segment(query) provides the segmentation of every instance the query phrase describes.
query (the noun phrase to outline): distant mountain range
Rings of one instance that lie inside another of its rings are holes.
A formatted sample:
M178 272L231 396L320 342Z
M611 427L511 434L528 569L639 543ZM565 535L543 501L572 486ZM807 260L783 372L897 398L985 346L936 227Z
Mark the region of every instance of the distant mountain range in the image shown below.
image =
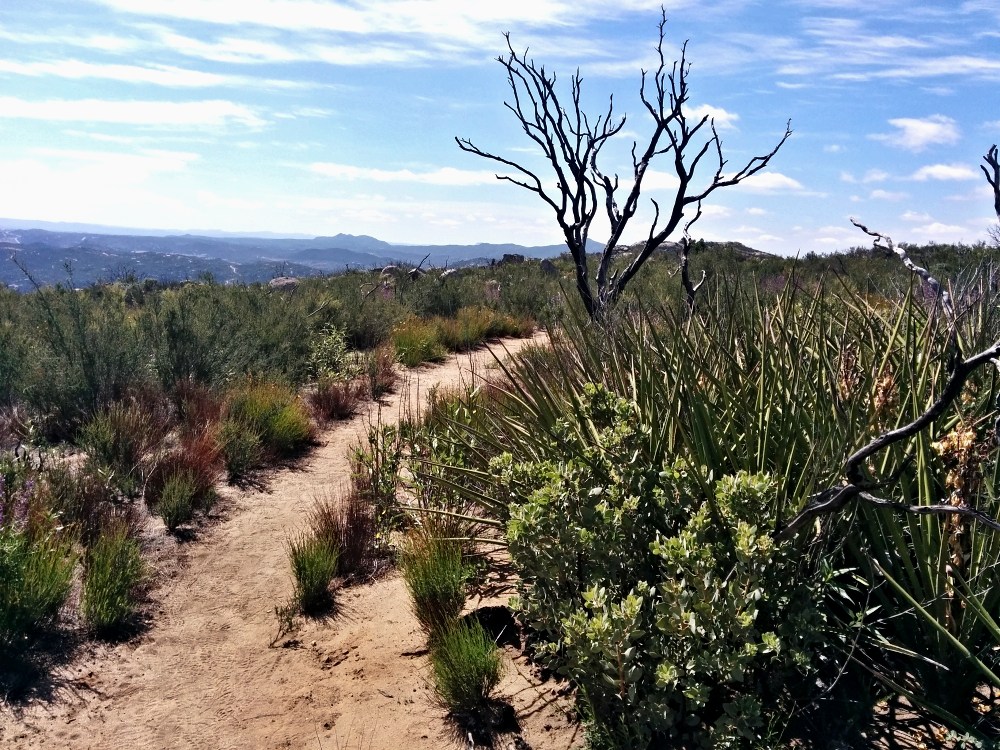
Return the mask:
M509 253L535 258L552 258L565 251L565 245L527 247L514 244L438 245L393 245L370 236L341 234L331 237L242 236L218 233L176 235L83 224L61 224L0 219L0 283L21 290L32 288L24 269L40 284L69 283L80 286L127 277L173 281L199 278L209 273L219 283L267 281L277 276L305 276L338 272L351 268L371 269L393 263L418 264L427 256L425 265L455 267L486 264ZM599 251L600 245L593 241L593 251Z

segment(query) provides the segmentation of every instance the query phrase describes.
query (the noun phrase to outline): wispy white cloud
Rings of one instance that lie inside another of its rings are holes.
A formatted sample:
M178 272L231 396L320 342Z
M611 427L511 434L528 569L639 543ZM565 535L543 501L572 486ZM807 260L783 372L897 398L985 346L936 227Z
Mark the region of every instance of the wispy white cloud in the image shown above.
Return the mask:
M916 58L907 58L902 65L896 65L879 70L871 70L834 74L834 79L860 82L881 79L913 79L933 77L970 77L995 78L1000 77L1000 59L973 55L942 55ZM946 88L944 93L951 93Z
M907 193L898 191L890 191L882 189L874 189L869 194L869 199L875 200L894 201L900 201L909 197Z
M75 31L23 31L0 26L0 40L36 48L45 46L78 48L95 51L114 53L125 53L135 51L145 46L143 40L135 37L101 33L82 33Z
M888 121L890 125L896 128L896 132L884 134L873 134L869 136L872 140L880 141L892 146L916 152L920 152L933 145L946 145L956 143L960 137L960 130L958 124L953 118L944 115L937 114L924 118L895 118Z
M912 174L910 178L917 181L938 180L945 180L954 181L979 179L979 174L967 165L963 164L934 164L922 167Z
M761 192L765 193L778 192L800 192L806 188L797 180L779 172L769 171L764 171L751 176L741 183L741 189L745 189L751 192Z
M856 177L850 172L846 171L842 171L840 177L842 181L851 184L868 184L882 182L886 180L890 177L889 173L880 169L869 169L860 177Z
M73 80L98 79L117 81L132 84L145 84L173 88L238 87L257 87L277 89L292 89L313 88L314 84L297 81L265 79L241 75L222 74L164 65L145 66L125 64L110 64L94 63L71 59L54 61L19 62L11 60L0 60L0 72L33 77L49 76Z
M153 174L168 172L182 172L201 158L198 153L151 149L144 149L133 152L48 148L38 148L31 151L31 155L44 158L48 163L69 166L97 167L114 174L133 174L132 180L142 180Z
M0 119L27 119L57 122L113 123L165 129L180 128L222 128L234 126L253 128L260 128L267 123L251 108L231 101L215 100L180 102L149 100L132 100L126 101L90 99L67 100L57 99L31 101L14 97L0 97Z
M468 186L497 183L496 173L484 170L463 170L447 167L424 171L415 171L408 169L389 170L326 162L316 162L308 165L308 169L317 174L343 180L354 180L380 182L399 182L446 186Z

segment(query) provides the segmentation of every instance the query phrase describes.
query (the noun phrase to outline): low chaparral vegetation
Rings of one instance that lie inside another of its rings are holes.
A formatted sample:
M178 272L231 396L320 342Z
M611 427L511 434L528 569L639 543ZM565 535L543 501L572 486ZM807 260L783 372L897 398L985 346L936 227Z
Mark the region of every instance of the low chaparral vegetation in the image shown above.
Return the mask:
M0 651L30 657L46 630L75 628L95 637L116 636L145 621L141 611L143 586L155 573L143 559L150 533L172 532L187 540L214 508L218 481L257 483L270 466L295 459L314 444L318 426L353 416L369 399L379 399L396 388L399 366L393 329L414 316L433 321L435 330L462 310L463 320L502 321L472 330L481 340L508 333L516 319L520 334L530 333L542 311L534 295L495 299L493 307L483 309L481 290L487 281L515 286L518 279L532 279L527 266L451 273L448 279L399 277L375 297L369 293L374 274L355 272L326 278L304 279L294 293L276 292L262 285L222 286L209 281L164 286L145 283L138 294L131 279L78 290L71 286L39 287L29 294L0 290ZM395 502L400 443L385 430L354 458L355 483L344 504L317 506L310 532L289 542L299 609L315 613L330 603L332 579L366 580L388 560L389 538L402 519ZM148 516L162 519L161 532L150 531ZM477 343L467 336L452 347L466 348Z

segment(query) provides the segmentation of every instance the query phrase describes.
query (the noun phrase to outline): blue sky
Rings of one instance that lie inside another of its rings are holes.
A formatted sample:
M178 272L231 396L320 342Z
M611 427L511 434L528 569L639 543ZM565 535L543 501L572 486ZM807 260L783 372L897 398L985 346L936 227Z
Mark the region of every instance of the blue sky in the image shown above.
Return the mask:
M585 107L602 110L610 93L628 122L618 144L605 149L604 171L628 174L631 140L647 137L651 123L638 98L639 70L653 66L660 0L507 0L500 2L449 0L4 0L0 5L0 216L174 230L216 230L317 235L370 234L391 242L553 244L562 241L549 209L531 194L494 178L493 164L457 149L455 135L541 170L542 165L503 103L508 94L503 70L494 58L505 49L502 32L566 81L577 67L584 78ZM693 236L738 241L775 253L822 252L868 243L847 221L851 215L901 241L977 241L994 219L988 188L977 163L1000 134L1000 0L666 0L668 55L689 39L691 110L713 113L731 165L771 149L790 118L794 134L762 176L712 196ZM669 197L671 181L664 165L648 179L650 197ZM648 230L650 212L639 214L626 240L641 240ZM592 236L607 234L598 221Z

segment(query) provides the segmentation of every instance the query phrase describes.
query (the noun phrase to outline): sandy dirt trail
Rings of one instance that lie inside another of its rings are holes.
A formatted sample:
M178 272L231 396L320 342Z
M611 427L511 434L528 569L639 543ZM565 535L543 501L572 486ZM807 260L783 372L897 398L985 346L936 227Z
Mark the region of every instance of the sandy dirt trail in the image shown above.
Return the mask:
M312 498L346 484L349 477L348 455L375 414L372 410L323 433L322 444L299 465L273 474L263 492L225 490L224 520L205 529L198 540L177 546L184 560L171 579L159 582L153 596L158 606L151 628L136 640L115 646L91 646L54 675L57 688L49 700L36 700L14 712L0 705L0 748L197 748L206 750L276 748L428 750L469 745L457 737L430 695L424 638L411 613L402 581L395 572L373 584L341 591L337 616L305 624L288 647L270 647L278 629L273 607L289 599L292 587L285 546L288 536L303 527ZM581 740L552 684L537 686L522 659L511 660L502 692L518 710L524 740L530 748L567 748ZM451 356L445 363L409 372L408 383L381 405L382 422L396 422L408 398L415 409L432 386L458 387L487 370L494 357L482 349L472 355ZM511 341L506 348L518 351L527 341Z

